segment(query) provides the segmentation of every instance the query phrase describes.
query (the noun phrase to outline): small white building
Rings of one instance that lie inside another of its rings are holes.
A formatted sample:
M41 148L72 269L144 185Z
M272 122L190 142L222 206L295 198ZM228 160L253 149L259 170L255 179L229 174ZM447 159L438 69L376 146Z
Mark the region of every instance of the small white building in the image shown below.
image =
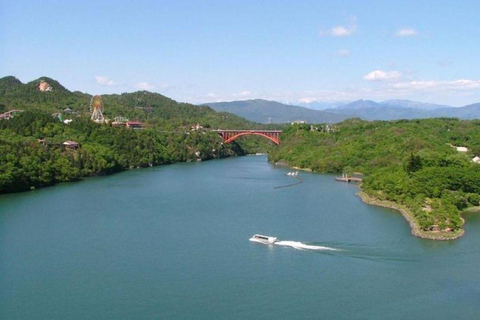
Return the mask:
M471 160L476 163L480 163L480 157L476 156Z
M464 147L456 147L456 150L459 152L468 152L468 148Z
M73 149L78 149L79 147L79 143L75 142L76 141L68 140L70 141L66 141L62 144L66 147L64 148Z
M192 126L191 125L191 130L193 131L197 130L196 131L203 129L203 126L202 126L198 123L196 124Z

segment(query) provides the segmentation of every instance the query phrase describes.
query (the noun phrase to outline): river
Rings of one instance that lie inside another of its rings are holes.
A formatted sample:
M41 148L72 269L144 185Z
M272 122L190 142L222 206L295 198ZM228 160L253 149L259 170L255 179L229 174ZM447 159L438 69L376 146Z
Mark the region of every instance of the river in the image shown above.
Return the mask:
M274 188L298 181L285 175L290 169L271 166L264 156L251 156L196 163L185 163L130 171L106 177L91 178L75 183L68 183L30 192L0 196L0 319L357 319L478 319L480 312L480 215L468 215L465 236L457 241L443 242L421 239L411 236L408 224L400 214L392 210L365 205L356 195L357 186L335 182L333 176L300 172L303 183L288 188ZM247 241L255 233L277 236L280 240L302 242L294 246L265 245Z

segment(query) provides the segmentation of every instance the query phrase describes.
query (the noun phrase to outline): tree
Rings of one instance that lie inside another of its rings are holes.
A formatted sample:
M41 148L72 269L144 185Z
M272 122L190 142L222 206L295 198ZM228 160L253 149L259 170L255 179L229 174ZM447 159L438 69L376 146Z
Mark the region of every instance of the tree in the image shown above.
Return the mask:
M405 163L404 168L406 172L410 174L414 172L418 171L422 169L422 160L420 156L419 155L415 155L412 153L411 152L410 156Z

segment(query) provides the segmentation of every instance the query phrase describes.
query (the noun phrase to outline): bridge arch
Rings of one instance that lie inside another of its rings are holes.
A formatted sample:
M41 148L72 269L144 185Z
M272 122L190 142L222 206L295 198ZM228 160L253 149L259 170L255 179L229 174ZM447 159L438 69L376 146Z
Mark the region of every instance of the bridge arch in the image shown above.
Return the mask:
M254 135L261 136L268 139L278 145L280 144L278 137L277 138L268 136L268 135L262 133L254 132L250 133L246 132L248 133L240 133L235 135L230 138L229 138L224 142L227 143L231 142L234 140L242 136L249 135Z
M229 143L242 136L250 135L254 135L261 136L268 139L277 145L281 144L280 143L279 136L281 132L280 130L214 130L222 136L224 143Z

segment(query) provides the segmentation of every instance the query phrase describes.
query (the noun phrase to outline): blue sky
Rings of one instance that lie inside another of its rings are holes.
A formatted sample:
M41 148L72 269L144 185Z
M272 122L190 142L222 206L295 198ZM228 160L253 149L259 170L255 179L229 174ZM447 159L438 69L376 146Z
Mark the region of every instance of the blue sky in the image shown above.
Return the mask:
M14 75L25 83L44 75L54 78L70 89L92 93L119 93L146 89L164 94L177 100L195 103L214 101L262 98L285 102L369 99L377 101L389 99L408 99L459 106L480 101L480 29L478 19L480 1L245 1L50 1L0 1L0 76Z

